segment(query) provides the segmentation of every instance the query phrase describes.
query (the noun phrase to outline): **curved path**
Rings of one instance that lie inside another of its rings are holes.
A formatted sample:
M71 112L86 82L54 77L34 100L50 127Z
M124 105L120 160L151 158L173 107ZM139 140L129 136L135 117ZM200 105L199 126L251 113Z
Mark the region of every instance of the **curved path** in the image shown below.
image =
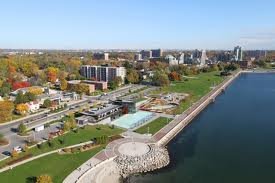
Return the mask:
M80 144L76 144L71 146L63 147L59 149L54 150L46 153L41 154L25 160L19 162L9 166L5 167L1 169L0 168L0 173L11 169L18 166L29 162L40 158L45 156L59 152L63 149L66 148L70 148L86 145L91 143L91 141L87 142L81 143Z
M78 182L79 183L84 182L82 183L93 182L102 182L106 183L110 181L115 182L114 178L119 180L118 171L113 160L116 157L121 155L125 153L126 148L130 154L135 155L135 153L142 154L146 153L146 144L150 144L153 142L147 139L135 138L122 138L109 143L105 149L101 151L83 164L78 168L72 172L69 176L68 175L62 183L74 183ZM139 146L143 146L142 151L137 151ZM134 143L137 146L133 146Z

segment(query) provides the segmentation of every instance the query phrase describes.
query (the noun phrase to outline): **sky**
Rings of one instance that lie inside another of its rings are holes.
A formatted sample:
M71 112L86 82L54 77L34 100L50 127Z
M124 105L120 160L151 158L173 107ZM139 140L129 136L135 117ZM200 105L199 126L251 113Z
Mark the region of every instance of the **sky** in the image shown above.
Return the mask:
M275 49L275 0L46 0L42 1L36 0L0 0L0 48L29 49L149 49L153 48L174 49L233 49L234 46L239 45L246 49Z

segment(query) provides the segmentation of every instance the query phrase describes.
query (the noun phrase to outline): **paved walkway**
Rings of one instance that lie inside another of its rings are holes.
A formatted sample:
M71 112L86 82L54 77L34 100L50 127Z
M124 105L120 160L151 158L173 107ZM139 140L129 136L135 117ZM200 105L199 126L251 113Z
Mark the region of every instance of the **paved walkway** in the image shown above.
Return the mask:
M210 91L210 92L199 100L180 115L178 116L172 121L167 125L157 132L152 138L160 145L166 145L177 133L181 131L181 129L185 127L199 112L211 102L211 100L218 96L220 92L232 82L241 72L241 71L236 74L235 75L228 78L221 83Z
M83 179L87 180L86 174L89 174L88 181L89 182L102 182L106 173L103 175L102 170L106 171L110 174L111 173L109 169L105 164L106 163L111 164L113 163L110 163L114 158L120 155L122 151L118 149L123 145L132 142L138 142L146 144L149 144L153 142L149 139L131 138L123 138L114 141L108 144L105 149L104 149L98 153L90 159L84 163L78 168L71 173L71 174L67 176L63 183L67 183L86 182L81 180ZM97 175L95 172L99 172L97 171L101 172L102 176ZM116 171L115 167L111 166L112 171ZM106 166L101 166L101 165L105 165ZM91 175L95 175L96 176L91 176ZM92 173L90 172L93 171ZM98 180L100 179L101 181Z
M0 168L0 173L11 169L18 166L26 163L40 158L48 155L56 153L60 151L65 148L71 148L80 146L84 145L89 144L92 142L90 141L88 142L86 142L70 146L66 147L65 147L58 149L45 153L33 157L22 161L9 166L5 167L1 169Z

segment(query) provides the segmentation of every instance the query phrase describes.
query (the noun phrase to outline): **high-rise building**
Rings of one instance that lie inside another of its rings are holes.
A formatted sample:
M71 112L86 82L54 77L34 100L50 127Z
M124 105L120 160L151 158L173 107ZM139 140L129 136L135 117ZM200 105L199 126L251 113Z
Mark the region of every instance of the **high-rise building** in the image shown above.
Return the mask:
M153 59L154 58L157 58L162 57L163 53L162 49L154 49L156 50L151 50L152 54Z
M126 69L123 67L110 67L106 65L101 66L83 65L80 69L80 74L84 77L88 79L94 79L97 81L103 81L108 82L112 81L115 77L121 77L123 84L126 76Z
M166 56L165 57L165 61L170 65L178 65L178 60L176 59L177 58L172 55L168 55Z
M217 59L218 61L227 62L231 61L232 55L230 51L224 51L226 52L222 52L217 55Z
M142 54L141 53L137 53L137 55L136 53L134 58L137 62L138 61L142 60Z
M142 56L142 60L148 59L152 58L152 51L144 50L143 49L140 53Z
M109 53L103 52L105 53L98 52L100 53L94 53L93 55L93 59L96 60L105 60L105 61L109 60Z
M237 61L242 61L243 60L243 56L242 47L238 46L234 48L234 60Z
M178 58L178 64L184 64L185 58L185 54L183 53L181 53Z
M207 55L206 54L206 50L202 50L201 53L200 61L200 65L205 65L206 63Z
M200 59L201 57L201 51L197 49L193 51L192 55L193 59Z

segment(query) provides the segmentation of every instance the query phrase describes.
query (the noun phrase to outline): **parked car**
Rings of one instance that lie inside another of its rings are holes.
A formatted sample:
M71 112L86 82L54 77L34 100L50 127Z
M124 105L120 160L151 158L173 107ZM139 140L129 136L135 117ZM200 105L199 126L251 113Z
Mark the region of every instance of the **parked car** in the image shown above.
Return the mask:
M23 150L22 147L19 146L15 146L13 149L14 151L21 152Z
M3 152L2 153L2 154L7 156L11 156L11 153L9 151L5 151Z

